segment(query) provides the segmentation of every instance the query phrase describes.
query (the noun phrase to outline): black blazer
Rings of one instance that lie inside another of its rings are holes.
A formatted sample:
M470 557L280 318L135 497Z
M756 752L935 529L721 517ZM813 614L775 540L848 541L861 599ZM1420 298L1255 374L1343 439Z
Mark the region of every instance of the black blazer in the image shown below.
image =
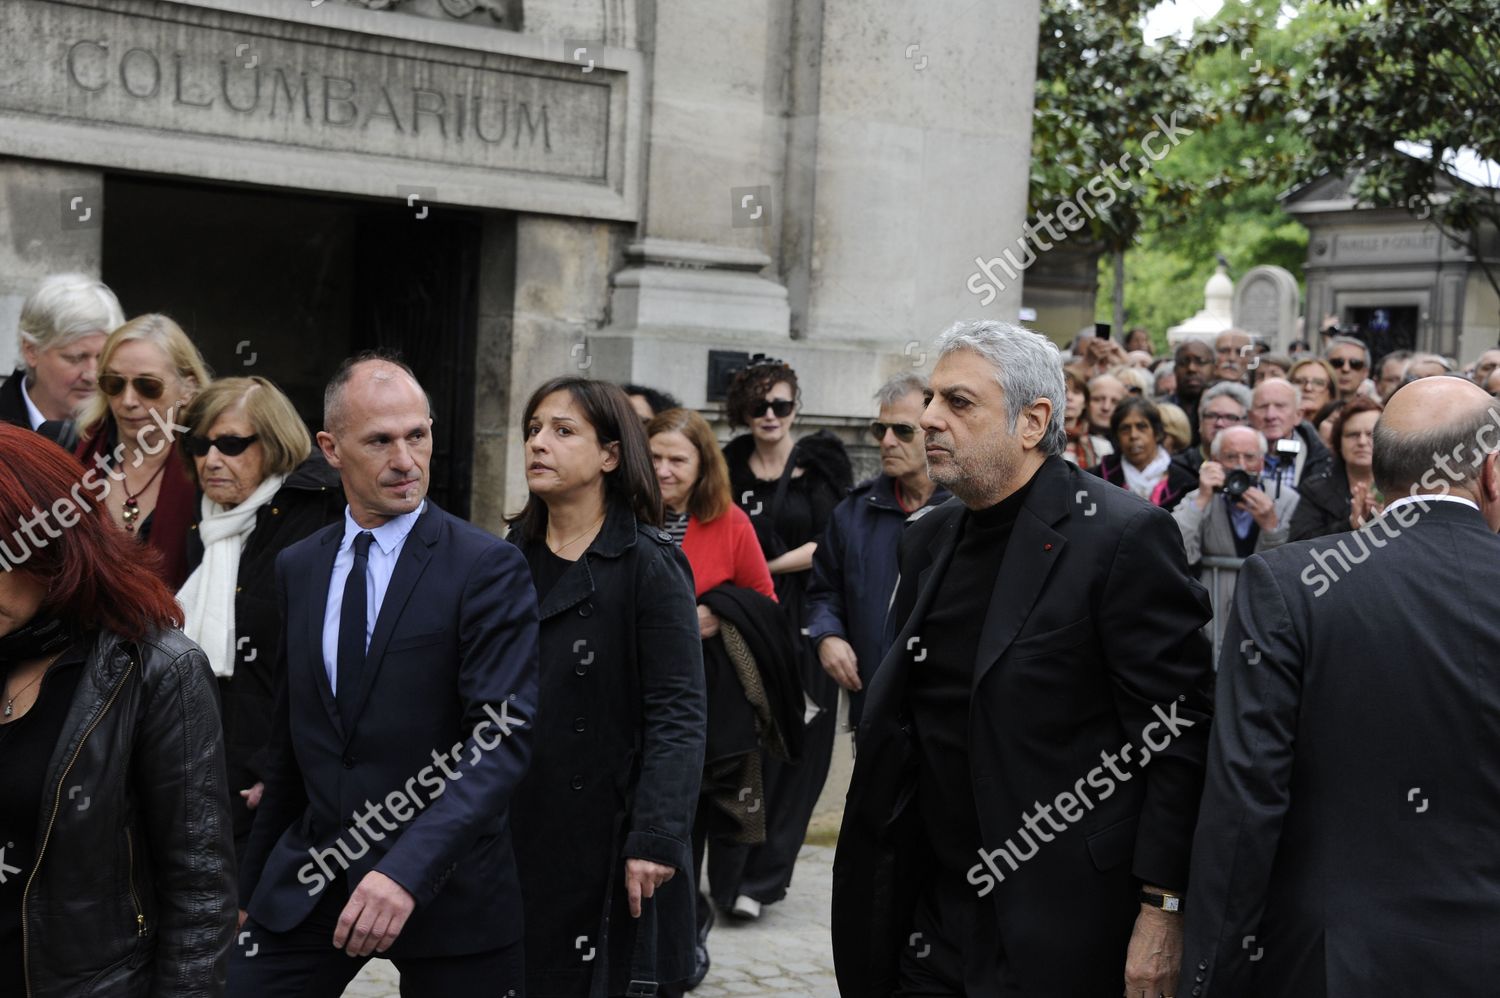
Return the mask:
M1500 539L1475 510L1457 503L1431 502L1428 509L1401 507L1359 531L1279 548L1249 558L1241 570L1222 652L1206 787L1194 847L1181 995L1381 998L1385 996L1494 994L1500 983L1500 873L1495 835L1500 823Z
M331 873L345 876L350 891L369 870L379 870L407 889L417 901L415 910L389 955L419 957L479 952L510 944L523 935L522 913L508 814L512 796L529 763L537 699L537 605L528 567L514 547L438 508L430 499L401 551L375 627L353 719L340 719L322 657L323 618L332 568L345 526L341 520L285 550L277 559L277 589L284 626L272 748L264 777L266 787L241 868L241 901L257 922L275 932L289 931L307 917ZM395 830L366 818L369 835L354 827L353 815L396 795L380 814Z
M1019 868L988 889L1011 994L1071 996L1119 994L1141 881L1183 890L1202 777L1209 715L1210 651L1200 629L1210 619L1209 596L1188 571L1179 532L1168 513L1053 456L1037 472L1011 535L976 653L969 738L971 778L983 846L992 851L1017 835L1035 802L1049 802L1085 783L1094 803ZM891 994L927 862L927 849L912 803L917 765L904 691L924 618L954 551L967 510L954 499L909 526L901 544L901 576L891 613L900 633L869 687L834 870L833 943L841 993L865 997ZM1142 729L1159 719L1155 707L1177 718L1178 737ZM1116 780L1101 766L1102 752L1118 756L1126 780ZM979 894L988 873L981 864L968 876Z
M657 981L674 982L692 974L696 939L691 834L703 762L705 735L705 682L691 572L684 554L662 529L637 522L630 508L615 503L597 537L545 595L540 606L543 715L534 734L534 763L514 801L515 846L527 916L526 971L529 998L623 994L629 984L638 935L655 921L656 946L642 972L653 971ZM642 920L631 919L624 885L625 862L632 857L674 867L678 873L644 903Z
M30 418L22 392L22 384L26 376L25 371L17 369L0 386L0 421L31 429ZM37 432L70 451L77 445L76 425L71 420L45 422L37 428Z

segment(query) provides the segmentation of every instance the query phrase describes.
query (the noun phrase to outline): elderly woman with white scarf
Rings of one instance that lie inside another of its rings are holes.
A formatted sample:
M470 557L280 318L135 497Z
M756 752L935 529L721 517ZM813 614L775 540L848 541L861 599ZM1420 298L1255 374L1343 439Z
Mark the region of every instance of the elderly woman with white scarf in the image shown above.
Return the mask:
M275 560L280 551L341 517L345 502L338 475L325 462L292 404L274 384L262 377L217 379L195 397L182 420L190 428L183 451L190 475L201 491L198 516L188 538L189 577L177 596L185 611L184 632L203 648L218 679L237 857L243 852L261 789L258 776L269 739L282 623L275 591Z

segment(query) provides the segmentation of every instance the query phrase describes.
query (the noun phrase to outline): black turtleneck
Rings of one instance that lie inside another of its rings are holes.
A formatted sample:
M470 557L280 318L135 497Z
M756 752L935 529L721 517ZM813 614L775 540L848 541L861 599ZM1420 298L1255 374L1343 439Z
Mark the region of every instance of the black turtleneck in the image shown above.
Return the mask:
M908 650L910 668L906 695L920 754L917 799L923 825L944 881L962 883L980 845L977 812L972 792L968 754L969 715L977 649L1006 548L1031 485L1030 481L1019 490L994 506L964 514L956 549L920 630L918 644Z

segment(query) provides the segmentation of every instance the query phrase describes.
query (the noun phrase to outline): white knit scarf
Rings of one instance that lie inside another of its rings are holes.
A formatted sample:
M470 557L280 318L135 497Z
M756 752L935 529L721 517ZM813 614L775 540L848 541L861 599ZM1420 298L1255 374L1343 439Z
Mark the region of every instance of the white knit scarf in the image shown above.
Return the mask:
M1144 469L1138 470L1127 460L1121 457L1121 464L1124 472L1126 487L1136 495L1149 500L1155 488L1167 472L1170 461L1170 454L1163 448L1159 446L1156 455Z
M227 509L203 495L198 531L204 550L203 559L176 595L185 612L184 633L204 650L216 677L231 678L236 662L235 600L240 560L245 540L254 529L257 510L271 500L285 482L285 476L268 476L242 503Z

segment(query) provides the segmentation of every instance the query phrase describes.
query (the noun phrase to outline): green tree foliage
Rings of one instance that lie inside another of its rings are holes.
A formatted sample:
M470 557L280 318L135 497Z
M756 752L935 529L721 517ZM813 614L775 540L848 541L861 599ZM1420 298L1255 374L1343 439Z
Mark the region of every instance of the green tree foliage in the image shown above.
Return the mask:
M1449 234L1472 248L1484 225L1500 225L1500 203L1493 178L1488 186L1454 183L1445 165L1455 151L1467 148L1491 163L1500 162L1500 4L1493 0L1392 0L1374 3L1351 0L1326 0L1334 9L1349 15L1347 29L1328 39L1299 92L1308 113L1305 176L1360 166L1352 194L1372 204L1406 206L1419 215L1428 215ZM1426 158L1397 151L1397 141L1420 143L1431 150ZM1485 268L1491 282L1500 292L1500 273Z

